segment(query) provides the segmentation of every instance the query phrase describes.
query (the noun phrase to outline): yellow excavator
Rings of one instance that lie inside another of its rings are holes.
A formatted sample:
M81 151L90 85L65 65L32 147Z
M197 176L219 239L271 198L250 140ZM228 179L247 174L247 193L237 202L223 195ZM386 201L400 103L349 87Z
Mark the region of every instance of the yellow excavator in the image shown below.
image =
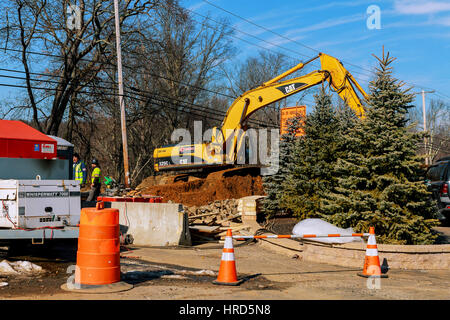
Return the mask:
M367 100L367 95L351 74L346 70L338 59L320 52L317 56L303 63L300 63L291 69L259 86L244 93L235 100L228 110L220 128L213 128L211 140L200 144L176 145L163 146L154 150L154 168L156 172L180 170L193 171L214 171L220 168L237 166L238 160L238 155L244 146L245 131L247 130L247 120L256 111L282 99L327 81L334 92L336 92L356 114L356 116L362 119L365 112L360 98L357 91ZM305 75L282 81L287 76L303 68L316 59L320 59L321 69L309 73Z

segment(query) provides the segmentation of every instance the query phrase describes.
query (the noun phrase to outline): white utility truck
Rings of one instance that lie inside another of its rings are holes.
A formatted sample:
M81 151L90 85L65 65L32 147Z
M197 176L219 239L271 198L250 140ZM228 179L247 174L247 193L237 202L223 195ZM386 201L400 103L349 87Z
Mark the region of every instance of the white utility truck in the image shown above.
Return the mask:
M0 120L0 237L0 241L29 240L33 243L44 243L45 239L72 238L78 238L78 229L81 207L79 182L72 178L72 161L73 145L60 138L45 135L22 122L18 121Z

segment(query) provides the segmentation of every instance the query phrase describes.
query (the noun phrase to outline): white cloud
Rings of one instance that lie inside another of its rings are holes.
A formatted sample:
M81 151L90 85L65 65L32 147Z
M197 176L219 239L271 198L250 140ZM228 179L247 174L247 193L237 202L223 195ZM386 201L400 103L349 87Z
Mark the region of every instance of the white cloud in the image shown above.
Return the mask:
M287 33L286 36L288 36L291 34L298 34L303 33L320 30L329 28L334 27L345 24L360 21L365 19L365 18L364 14L358 14L350 16L346 16L339 18L331 19L312 25L305 27L292 30Z
M448 26L450 26L450 16L446 17L440 19L437 19L436 23L439 25Z
M259 44L267 49L270 49L274 47L280 46L284 44L293 42L301 40L305 38L303 35L296 35L298 36L291 37L287 38L289 37L283 38L278 36L274 36L266 41L267 42L262 42Z
M423 14L429 14L450 11L450 2L436 1L410 0L396 0L394 6L396 11L401 14L414 14L418 15Z
M342 1L332 2L315 7L303 8L302 10L303 12L314 11L321 11L335 7L341 8L346 7L352 7L371 4L370 1L364 0L358 1L354 0L346 2Z
M321 48L339 46L343 44L355 43L356 42L364 41L370 38L375 34L373 33L359 37L351 36L352 37L347 37L336 40L318 42L311 45L312 47L317 48Z
M196 3L186 8L186 9L190 11L194 11L206 5L207 4L203 2L199 2L197 3Z
M274 10L265 12L259 15L247 18L252 22L257 23L263 22L266 27L272 30L284 28L286 26L291 26L297 23L303 19L302 14L310 16L310 12L317 11L323 11L337 7L337 8L354 7L366 4L370 4L368 0L350 1L342 1L332 2L317 6L316 7L310 6L301 7L300 9L284 6L281 11L279 7ZM239 22L235 24L236 29L247 25L247 22ZM290 11L288 15L286 15L286 11ZM270 26L267 25L269 22Z
M309 36L309 32L311 32L334 27L341 25L355 22L360 21L365 19L364 14L356 14L358 15L346 16L342 17L338 19L331 19L315 24L299 28L289 30L283 34L283 37L278 36L274 36L266 41L269 43L261 44L267 49L289 43L301 40L306 38Z
M450 27L450 16L445 16L447 17L437 18L430 18L426 20L422 21L398 21L390 23L383 25L384 30L385 29L396 28L406 28L434 26ZM442 33L438 33L439 36Z

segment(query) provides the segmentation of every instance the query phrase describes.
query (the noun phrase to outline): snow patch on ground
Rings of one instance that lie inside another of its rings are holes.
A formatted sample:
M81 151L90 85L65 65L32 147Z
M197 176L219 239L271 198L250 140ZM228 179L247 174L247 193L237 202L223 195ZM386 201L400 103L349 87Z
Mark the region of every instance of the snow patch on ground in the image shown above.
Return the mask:
M43 271L42 267L39 266L28 261L20 261L12 262L5 260L4 260L0 262L0 275L11 275L30 274L39 273Z

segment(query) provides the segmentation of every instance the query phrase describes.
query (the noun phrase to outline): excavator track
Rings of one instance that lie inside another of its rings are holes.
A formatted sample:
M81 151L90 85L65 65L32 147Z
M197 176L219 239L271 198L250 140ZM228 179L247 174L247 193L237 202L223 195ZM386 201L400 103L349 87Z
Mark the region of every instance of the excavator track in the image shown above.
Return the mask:
M210 173L206 178L207 180L212 179L218 179L226 177L235 176L237 175L242 176L250 175L252 176L256 176L260 175L260 168L262 167L251 165L245 165L247 166L242 166L214 172Z
M193 172L192 171L186 172L179 172L175 175L171 175L167 182L168 183L174 183L180 181L187 182L206 178L207 180L214 179L219 179L238 175L239 176L245 176L247 175L256 176L260 175L260 166L252 165L243 165L239 166L224 166L209 168L206 170L200 170Z

